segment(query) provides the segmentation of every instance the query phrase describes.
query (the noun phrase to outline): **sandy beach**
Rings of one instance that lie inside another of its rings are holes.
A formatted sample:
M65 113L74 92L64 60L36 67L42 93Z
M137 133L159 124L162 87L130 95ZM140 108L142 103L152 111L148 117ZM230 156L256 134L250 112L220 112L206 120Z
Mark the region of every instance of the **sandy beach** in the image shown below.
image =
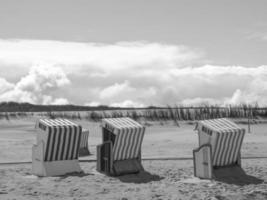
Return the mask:
M79 174L73 174L57 177L47 177L39 178L31 174L31 164L0 164L0 199L28 199L122 199L201 199L224 200L263 199L267 199L267 160L266 156L267 148L266 132L267 124L256 124L251 127L252 132L246 134L242 148L242 165L243 171L241 175L236 177L224 177L214 180L202 180L194 177L193 172L192 149L197 147L198 143L197 133L194 130L194 124L186 122L180 122L180 127L177 127L172 121L161 123L154 122L147 123L146 132L142 148L143 162L145 171L139 174L135 174L116 177L109 177L99 173L96 170L96 163L88 160L95 160L95 149L96 145L101 143L101 130L98 123L89 122L84 120L78 120L77 123L90 130L89 143L89 147L92 155L82 158L80 162L83 172ZM34 123L36 119L32 118L6 121L1 119L0 140L0 157L1 163L16 162L31 162L31 148L35 141ZM177 158L188 158L185 160L159 160L166 157ZM153 157L156 160L146 160ZM242 127L247 128L247 125L241 125Z
M256 160L243 160L243 168L247 174L248 181L244 183L245 180L234 183L228 183L224 181L208 180L201 180L193 176L193 166L191 160L185 161L143 161L144 167L146 171L136 175L128 175L117 177L108 177L95 171L95 163L80 163L84 173L78 174L74 174L58 177L49 177L41 178L31 175L31 165L29 164L0 166L0 199L21 199L25 200L36 199L48 200L55 199L87 199L115 199L119 200L142 199L163 199L188 199L233 200L252 200L250 199L265 200L267 197L267 159Z

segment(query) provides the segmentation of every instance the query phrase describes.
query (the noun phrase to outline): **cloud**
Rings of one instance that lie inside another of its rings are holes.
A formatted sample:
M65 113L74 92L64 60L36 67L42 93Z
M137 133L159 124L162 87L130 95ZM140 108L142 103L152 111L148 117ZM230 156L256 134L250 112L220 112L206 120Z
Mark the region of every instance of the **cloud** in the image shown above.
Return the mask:
M94 107L102 105L98 102L92 101L94 102L88 102L83 105L87 106L91 106Z
M136 89L131 87L129 84L129 81L126 81L120 84L116 83L103 89L100 93L99 95L101 99L111 98L115 99L114 98L121 95L127 95L131 93L135 93L136 91Z
M227 103L236 105L244 103L245 104L253 104L258 103L258 104L263 106L267 106L267 76L260 76L250 82L250 83L246 89L246 90L241 91L240 89L237 89L232 96L232 97L227 99L226 102Z
M116 70L134 68L138 68L142 69L145 66L151 66L151 68L173 67L174 66L187 64L203 56L201 51L181 45L171 45L158 43L138 42L120 42L112 44L67 42L43 40L6 40L0 39L0 62L5 64L22 65L26 67L37 62L41 62L66 65L65 67L69 73L71 72L75 72L71 66L76 65L76 68L82 68L86 65L88 65L89 71L94 71L95 75L100 74L102 75L101 70L110 72Z
M254 32L250 33L245 37L250 40L253 39L257 39L263 41L267 41L267 32Z
M58 103L62 104L71 103L86 105L118 105L126 107L133 106L137 107L154 105L195 104L213 104L224 105L228 103L237 104L245 102L257 102L262 105L266 105L267 93L266 89L267 71L267 65L251 67L211 65L201 50L191 48L186 46L144 42L120 42L112 44L80 43L54 41L22 40L0 40L0 70L1 74L0 81L0 101L7 100L26 101L35 103L50 104ZM14 75L5 73L5 69L15 69ZM12 82L8 80L18 80Z
M15 86L13 84L9 83L6 79L2 78L0 78L0 94L5 92L13 88Z
M34 103L45 104L66 104L69 102L63 98L57 98L55 99L48 95L51 91L56 90L61 87L70 84L70 81L60 67L45 65L39 64L41 65L36 65L32 67L27 75L22 77L16 84L11 84L6 81L5 85L6 89L5 90L1 90L0 95L0 101L14 101Z
M134 107L138 108L145 107L145 105L141 103L135 102L134 102L131 100L126 100L122 102L113 103L109 106L116 107L126 107L124 108L130 107Z

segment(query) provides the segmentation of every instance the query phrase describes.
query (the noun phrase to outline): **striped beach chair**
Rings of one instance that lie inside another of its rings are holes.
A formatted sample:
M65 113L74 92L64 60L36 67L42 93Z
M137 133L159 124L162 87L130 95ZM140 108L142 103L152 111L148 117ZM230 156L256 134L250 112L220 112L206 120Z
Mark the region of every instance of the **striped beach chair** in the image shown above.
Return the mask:
M245 133L245 129L241 128L229 119L223 118L218 119L208 120L199 121L196 126L196 130L198 131L199 143L199 148L193 150L194 169L194 173L196 177L209 179L216 178L215 174L215 170L223 167L240 166L241 168L241 155L240 153L241 147Z
M82 127L68 120L64 119L41 119L36 122L37 141L37 145L34 145L32 149L32 171L34 175L41 176L52 176L63 175L67 173L76 172L81 172L78 159L79 149L82 131Z
M90 153L89 149L88 144L89 130L87 129L82 129L81 139L80 141L79 156L86 156L90 155Z
M130 118L111 118L107 119L102 119L102 137L103 143L97 146L97 170L108 175L116 176L119 175L133 173L137 173L143 170L141 162L141 147L145 131L145 127Z

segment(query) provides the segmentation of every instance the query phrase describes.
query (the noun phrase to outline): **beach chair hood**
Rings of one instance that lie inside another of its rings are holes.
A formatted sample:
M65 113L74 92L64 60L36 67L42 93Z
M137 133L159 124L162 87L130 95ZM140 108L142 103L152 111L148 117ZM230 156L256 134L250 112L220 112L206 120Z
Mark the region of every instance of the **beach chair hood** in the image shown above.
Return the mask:
M138 157L140 152L141 147L145 131L145 127L130 118L112 118L108 119L103 119L102 122L102 126L112 132L116 135L115 140L113 146L113 161L120 160L133 159Z

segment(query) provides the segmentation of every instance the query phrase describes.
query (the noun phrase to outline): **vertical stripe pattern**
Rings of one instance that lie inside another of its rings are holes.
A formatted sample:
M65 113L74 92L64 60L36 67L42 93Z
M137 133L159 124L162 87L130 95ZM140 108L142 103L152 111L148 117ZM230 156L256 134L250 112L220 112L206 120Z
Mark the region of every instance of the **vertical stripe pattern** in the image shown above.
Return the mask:
M245 133L245 129L243 129L238 126L233 122L227 119L223 118L219 119L209 120L206 120L198 122L198 131L200 132L204 132L210 136L215 138L215 144L212 148L213 166L224 166L231 165L236 163L238 158L238 155L240 152L244 137Z
M83 129L82 131L80 143L80 148L84 148L88 149L88 144L89 130Z
M114 161L118 160L122 160L138 158L139 154L141 151L141 147L145 131L145 127L140 124L137 122L129 118L110 118L108 119L103 119L102 121L102 125L105 129L106 128L112 132L116 135L115 141L113 147L113 159Z
M78 159L78 155L79 151L81 137L82 131L82 127L68 120L64 119L54 119L56 120L48 119L40 119L37 123L36 127L41 129L44 131L43 134L47 134L47 141L43 141L45 142L45 156L44 161L48 161L69 160Z

